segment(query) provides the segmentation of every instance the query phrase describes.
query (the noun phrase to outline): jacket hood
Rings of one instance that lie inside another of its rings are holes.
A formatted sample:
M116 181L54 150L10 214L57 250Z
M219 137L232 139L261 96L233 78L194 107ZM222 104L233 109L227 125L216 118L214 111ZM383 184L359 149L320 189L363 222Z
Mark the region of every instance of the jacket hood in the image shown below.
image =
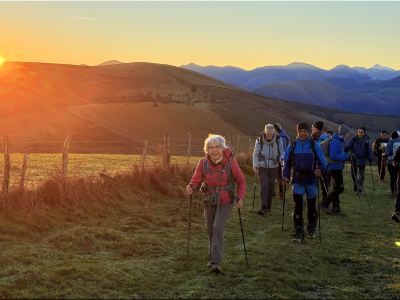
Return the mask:
M369 136L367 134L363 134L365 135L361 138L362 143L363 142L367 140L369 140ZM361 141L358 139L358 135L356 133L354 136L355 141Z
M327 134L323 133L322 133L320 137L320 139L329 139L329 136Z
M332 139L337 139L341 141L345 141L345 138L336 133L335 132L332 136Z
M282 127L280 134L279 132L278 136L282 136L286 135L286 133L284 129Z

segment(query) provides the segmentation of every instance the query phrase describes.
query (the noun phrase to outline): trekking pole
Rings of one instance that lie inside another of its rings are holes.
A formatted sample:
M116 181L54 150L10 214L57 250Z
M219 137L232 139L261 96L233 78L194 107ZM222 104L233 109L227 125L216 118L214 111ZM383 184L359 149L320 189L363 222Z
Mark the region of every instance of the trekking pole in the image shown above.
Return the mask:
M282 232L284 228L284 213L285 209L286 195L286 184L284 187L284 194L283 205L282 220Z
M369 208L371 213L372 213L372 211L370 205L369 200L366 193L363 183L361 181L361 174L359 174L359 181L361 184L362 189L364 192Z
M320 202L319 187L319 185L317 185L317 189L318 201L318 215L319 221L318 219L319 227L319 239L321 245L321 220L320 205L321 207ZM322 179L321 180L322 182Z
M381 166L379 176L378 187L380 184L381 177L382 171L382 170L384 163L384 157L381 162Z
M389 186L388 177L390 176L385 176L386 178L387 186ZM385 169L386 167L386 156L385 158Z
M255 174L254 186L253 195L253 209L255 205L256 190L256 184L257 178L257 174Z
M242 221L241 212L240 208L238 208L238 212L240 221L241 231L242 237L244 248L244 250L246 258L246 263L248 266L247 250L246 252L245 240L243 230Z
M321 188L322 186L325 192L327 196L328 195L328 191L322 178L323 177L317 177L319 178L321 183Z
M187 240L188 238L187 247L187 254L189 257L189 247L190 235L191 221L191 217L192 201L192 193L190 196L190 200L189 217L188 225Z
M374 180L373 175L371 161L370 164L370 168L372 179L373 185L373 189L375 192Z
M358 187L357 178L355 175L355 172L353 168L353 165L351 165L351 168L352 176L354 176L354 180L356 181L357 188L357 192L360 202L361 209L364 216L364 214L362 204L360 194L358 191Z

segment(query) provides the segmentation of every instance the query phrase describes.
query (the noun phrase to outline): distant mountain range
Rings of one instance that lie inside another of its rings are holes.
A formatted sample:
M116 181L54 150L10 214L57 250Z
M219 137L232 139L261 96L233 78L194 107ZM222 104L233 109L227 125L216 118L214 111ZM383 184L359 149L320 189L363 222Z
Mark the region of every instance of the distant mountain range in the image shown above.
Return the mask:
M400 75L400 70L397 71L377 64L368 69L360 67L355 67L351 68L345 65L339 65L329 70L325 70L309 64L297 62L294 62L285 66L268 66L257 68L253 70L247 71L243 69L231 66L222 67L210 66L200 66L193 63L188 64L181 67L207 75L234 85L249 91L268 83L279 82L288 82L300 80L309 80L322 81L332 77L351 78L358 81L369 81L377 79L382 80L387 80Z

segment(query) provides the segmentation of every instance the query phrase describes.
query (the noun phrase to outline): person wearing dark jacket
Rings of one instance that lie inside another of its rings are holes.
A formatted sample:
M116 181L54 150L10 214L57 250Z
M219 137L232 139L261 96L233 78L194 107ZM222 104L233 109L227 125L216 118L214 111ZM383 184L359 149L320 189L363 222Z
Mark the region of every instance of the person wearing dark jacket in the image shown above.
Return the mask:
M299 243L303 241L305 237L303 215L303 195L306 194L308 214L307 212L308 224L307 229L309 238L315 238L315 234L316 224L318 217L316 206L317 184L318 186L317 176L321 176L326 169L327 163L321 147L310 136L308 123L300 122L297 125L298 139L289 146L285 153L284 161L283 180L286 185L290 181L292 167L293 168L292 181L292 195L295 206L292 216L295 229L295 233L292 243Z
M359 127L357 134L350 138L345 147L344 152L350 152L350 154L354 154L355 158L351 165L351 174L354 185L354 190L357 194L361 193L362 188L364 183L364 179L365 167L367 160L371 163L371 143L369 138L367 134L365 134L365 127ZM359 172L359 179L356 178Z
M384 143L383 145L387 144L389 141L386 130L382 130L380 136L380 138L376 139L372 145L372 150L374 154L377 158L378 171L380 174L380 180L384 181L385 175L385 167L382 167L382 162L383 158L382 153L385 153L382 150L381 144Z
M290 143L290 136L286 134L285 130L282 127L279 123L276 123L272 125L274 126L276 133L277 131L277 136L281 139L284 151L286 150ZM278 171L279 191L279 195L281 200L284 200L284 188L282 182L282 172L283 168L279 166Z
M204 212L207 232L209 237L209 262L206 267L212 268L212 272L219 273L221 267L224 250L224 231L230 214L234 205L238 208L242 207L245 194L246 182L244 177L237 162L233 156L230 148L226 146L226 141L222 136L210 134L205 141L204 149L206 157L200 160L195 170L195 172L186 190L189 195L193 194L195 190L199 189L201 182L204 182L201 187L202 195L202 202L204 199ZM237 197L235 197L234 182L237 184Z
M354 156L350 155L345 155L344 150L344 141L348 138L349 134L349 129L346 125L342 124L339 128L338 133L333 134L328 146L329 146L329 157L327 160L328 165L326 170L333 182L333 189L321 202L321 206L324 211L328 214L332 213L329 208L330 203L332 203L332 212L337 214L341 213L339 196L344 190L343 175L342 171L344 168L344 162L348 160L352 160Z
M397 181L397 186L398 188L400 184L400 147L397 149L393 158L392 164L396 169L398 174ZM397 222L400 222L400 194L399 187L397 190L397 193L395 205L395 212L392 216L392 219Z
M396 190L397 190L396 184L397 174L397 168L393 166L392 162L393 160L394 155L399 147L400 147L400 139L397 132L395 131L390 134L391 139L390 140L387 144L385 152L381 154L381 157L384 157L387 161L387 167L389 172L390 178L390 186L392 194L392 196L396 196L397 194Z

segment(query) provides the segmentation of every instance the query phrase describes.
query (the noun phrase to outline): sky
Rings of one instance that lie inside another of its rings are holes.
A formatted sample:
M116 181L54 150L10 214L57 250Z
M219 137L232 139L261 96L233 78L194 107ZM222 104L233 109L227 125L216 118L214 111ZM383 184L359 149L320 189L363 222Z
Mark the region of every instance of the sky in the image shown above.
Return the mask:
M199 65L234 66L249 70L266 65L284 65L294 62L305 62L328 70L340 64L368 67L378 64L400 70L400 41L398 37L400 25L400 2L297 2L116 2L6 2L0 1L0 56L7 61L16 61L95 65L110 60L118 60L124 62L137 62L141 61L181 66L192 62Z

